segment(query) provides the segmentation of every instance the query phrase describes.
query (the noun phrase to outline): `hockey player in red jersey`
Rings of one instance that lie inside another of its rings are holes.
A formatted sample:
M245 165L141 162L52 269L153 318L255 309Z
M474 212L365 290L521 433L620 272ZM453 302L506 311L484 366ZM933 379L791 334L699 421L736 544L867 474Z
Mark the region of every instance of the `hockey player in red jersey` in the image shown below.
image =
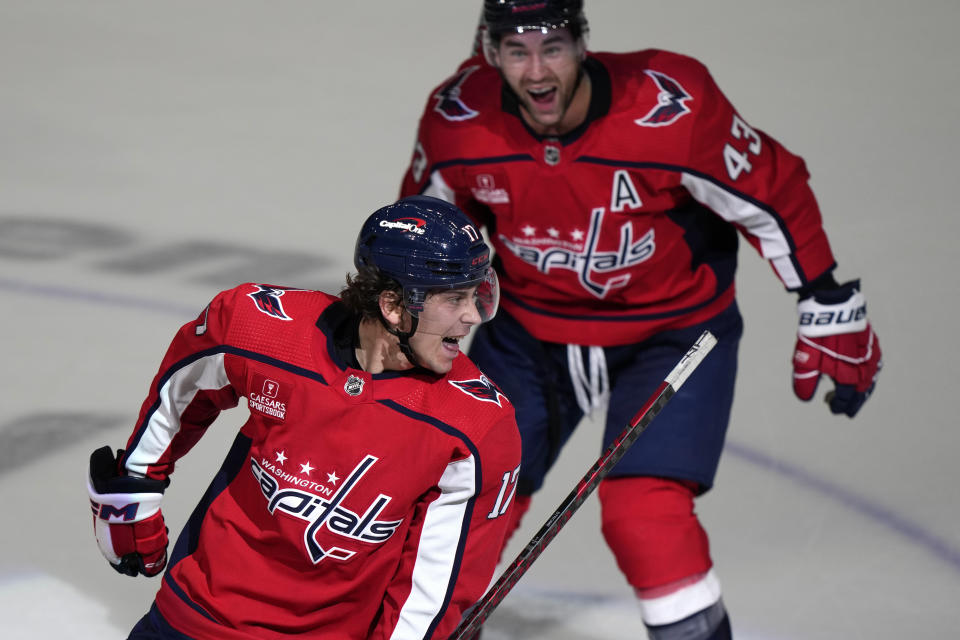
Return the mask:
M515 513L518 520L583 414L607 406L606 447L636 411L635 399L647 396L697 335L707 328L719 338L718 345L663 413L599 486L604 537L637 595L649 638L722 639L732 635L705 533L694 512L694 498L712 487L729 419L742 323L735 299L734 279L739 236L767 259L787 290L799 293L799 327L793 361L794 390L803 401L813 398L821 374L833 379L836 388L827 394L832 412L854 416L873 389L882 356L857 279L840 285L832 275L836 265L803 161L739 115L698 60L657 49L617 54L588 51L582 0L485 0L481 36L483 53L467 60L429 95L401 194L429 194L457 204L488 230L503 291L503 313L477 331L469 355L513 400L524 446Z
M218 294L198 318L182 327L169 347L125 450L98 449L91 457L88 485L97 540L105 557L121 574L154 576L167 567L152 607L131 632L130 638L245 640L295 637L333 639L446 638L489 584L506 531L520 458L520 441L510 401L459 350L459 341L497 311L499 292L487 245L465 214L446 202L417 195L378 210L364 223L355 248L356 275L349 278L340 298L320 292L249 283ZM159 504L176 464L223 410L236 406L244 396L250 413L225 460L167 558L167 534Z

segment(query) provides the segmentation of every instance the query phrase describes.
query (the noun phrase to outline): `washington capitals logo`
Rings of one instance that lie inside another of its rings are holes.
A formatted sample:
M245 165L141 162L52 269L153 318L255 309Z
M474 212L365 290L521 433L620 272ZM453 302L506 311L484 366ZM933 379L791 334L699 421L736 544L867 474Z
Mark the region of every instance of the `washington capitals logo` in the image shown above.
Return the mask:
M480 379L475 379L460 381L449 381L449 383L465 393L479 400L492 403L502 406L500 398L506 398L502 392L485 376L481 374Z
M272 317L287 321L292 320L286 314L279 298L285 293L286 289L267 286L258 284L253 286L257 287L257 291L247 294L255 303L259 311Z
M577 250L555 245L542 248L525 244L520 238L512 240L500 233L499 238L506 248L521 260L536 267L541 273L548 274L555 269L571 270L577 273L580 284L597 298L602 299L612 290L626 286L631 278L631 273L620 273L603 280L599 277L610 273L624 270L647 260L654 254L656 247L654 230L650 229L637 239L633 225L629 220L620 226L619 243L617 249L597 250L606 209L600 207L592 210L589 228L582 247Z
M348 560L356 554L355 550L332 545L322 546L321 542L331 533L351 541L380 544L387 541L404 520L377 520L392 499L390 496L380 493L374 501L366 506L357 505L352 509L346 506L348 496L378 458L367 454L331 495L318 495L305 490L304 486L311 486L309 482L298 480L290 486L281 486L273 476L282 477L286 475L282 470L270 466L268 461L259 462L251 457L251 470L267 503L266 507L270 514L275 516L279 512L309 523L303 534L304 545L312 562L316 564L327 558L342 561Z
M455 75L440 88L434 96L438 101L434 109L446 119L453 121L460 121L472 118L479 113L475 110L470 108L460 98L462 84L471 73L479 69L479 65L466 68Z
M657 99L658 105L653 108L642 118L635 120L635 123L641 126L656 127L667 126L673 123L681 117L692 110L683 103L693 99L676 80L660 72L651 70L645 70L646 74L651 77L660 89Z

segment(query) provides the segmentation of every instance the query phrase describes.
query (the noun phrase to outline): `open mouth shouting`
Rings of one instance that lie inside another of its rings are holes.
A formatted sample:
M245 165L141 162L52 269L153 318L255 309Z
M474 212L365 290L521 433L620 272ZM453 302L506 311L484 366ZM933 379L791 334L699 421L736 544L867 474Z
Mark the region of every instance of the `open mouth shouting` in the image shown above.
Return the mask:
M442 338L442 343L445 350L449 353L455 355L460 352L459 346L460 340L465 336L448 336Z
M557 90L555 86L546 88L528 89L527 92L533 102L539 105L549 105L553 103Z

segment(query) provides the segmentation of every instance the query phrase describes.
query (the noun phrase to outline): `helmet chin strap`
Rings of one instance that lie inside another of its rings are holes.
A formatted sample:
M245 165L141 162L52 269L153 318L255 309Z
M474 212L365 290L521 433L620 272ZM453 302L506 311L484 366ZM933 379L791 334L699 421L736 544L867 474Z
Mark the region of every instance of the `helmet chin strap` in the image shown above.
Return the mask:
M409 332L404 332L390 325L382 314L379 317L382 324L388 332L398 337L400 350L410 363L416 367L420 367L421 365L414 354L412 349L409 343L409 339L414 335L418 326L418 317L411 315L411 328Z

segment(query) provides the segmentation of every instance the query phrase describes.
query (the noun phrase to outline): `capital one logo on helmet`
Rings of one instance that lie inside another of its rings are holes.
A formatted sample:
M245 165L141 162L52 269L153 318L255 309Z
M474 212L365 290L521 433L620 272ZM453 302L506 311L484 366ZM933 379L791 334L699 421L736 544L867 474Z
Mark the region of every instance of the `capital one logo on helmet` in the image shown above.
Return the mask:
M420 235L424 235L426 221L421 219L420 218L399 218L393 221L385 220L380 221L379 226L384 228L397 229L403 232L411 232Z

